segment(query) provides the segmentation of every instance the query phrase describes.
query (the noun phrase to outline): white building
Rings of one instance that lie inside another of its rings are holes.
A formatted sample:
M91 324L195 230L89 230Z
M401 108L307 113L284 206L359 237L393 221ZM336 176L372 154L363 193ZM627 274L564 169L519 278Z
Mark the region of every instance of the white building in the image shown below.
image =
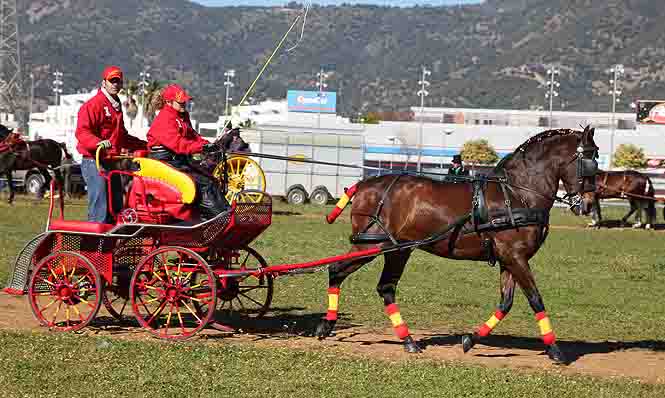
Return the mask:
M34 113L30 115L29 126L29 138L32 140L39 138L49 138L66 144L69 152L74 156L75 161L80 162L81 156L76 149L77 142L74 134L76 129L78 112L81 106L88 100L97 94L97 89L85 93L69 94L60 96L60 105L50 105L45 112ZM139 110L135 119L131 120L126 113L126 109L123 107L125 126L130 133L138 138L145 139L148 129L148 125L143 115L143 111L140 105ZM122 104L126 101L126 96L119 96Z

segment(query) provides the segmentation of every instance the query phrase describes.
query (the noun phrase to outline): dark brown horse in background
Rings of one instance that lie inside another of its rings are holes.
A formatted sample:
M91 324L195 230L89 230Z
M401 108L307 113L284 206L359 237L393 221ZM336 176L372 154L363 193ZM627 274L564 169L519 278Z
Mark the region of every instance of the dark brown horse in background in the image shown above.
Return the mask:
M45 188L51 179L50 172L53 172L56 179L61 185L62 181L62 175L60 167L64 159L71 160L72 156L68 153L64 143L60 143L51 139L41 139L33 141L26 141L20 140L12 141L16 135L10 135L4 143L8 149L0 154L0 175L5 175L7 179L10 191L8 203L12 204L15 196L12 175L14 170L29 170L36 167L47 182L37 194L39 199L43 196Z
M626 223L631 215L636 212L636 222L632 228L640 228L642 225L642 212L645 211L647 216L646 229L652 228L655 224L656 220L655 197L654 187L649 177L642 173L632 170L624 171L599 171L596 177L596 191L592 193L587 193L590 197L593 203L592 214L592 223L589 224L590 227L600 227L602 218L599 200L613 198L625 199L629 201L630 207L630 211L621 219L622 223Z
M464 335L463 348L466 353L483 337L487 336L512 307L515 285L520 286L535 314L549 357L557 363L567 363L559 349L529 262L543 244L548 232L550 210L557 199L556 195L561 180L569 197L575 196L577 213L589 213L592 202L582 199L582 193L595 189L593 183L597 167L597 148L593 138L594 130L588 127L583 131L563 129L546 131L532 137L499 163L494 170L494 176L488 177L484 194L474 195L474 184L468 182L446 183L419 176L405 175L391 175L369 178L352 187L337 206L343 208L349 196L353 196L351 215L353 237L388 237L382 241L354 243L351 252L393 245L397 242L417 241L435 236L447 227L463 222L444 238L420 247L427 252L452 259L485 261L492 258L500 264L500 302L494 315L473 334ZM412 338L396 304L396 288L413 249L384 252L385 263L377 288L396 334L403 341L407 352L419 352L420 348ZM316 334L321 339L330 335L336 323L341 283L351 274L376 257L369 257L337 264L329 267L328 314L317 327ZM508 207L513 209L512 218L520 210L525 214L540 215L541 222L527 226L476 230L470 216L479 201L484 201L490 217L486 225L506 225ZM498 218L491 214L502 214Z

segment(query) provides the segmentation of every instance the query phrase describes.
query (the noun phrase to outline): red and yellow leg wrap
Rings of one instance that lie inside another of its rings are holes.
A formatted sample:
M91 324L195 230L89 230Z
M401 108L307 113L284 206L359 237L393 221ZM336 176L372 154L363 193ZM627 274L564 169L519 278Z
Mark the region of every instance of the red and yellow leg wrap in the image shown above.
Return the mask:
M479 336L484 337L488 336L492 331L506 315L500 310L496 310L496 312L481 326L477 332Z
M326 216L326 221L331 225L342 212L349 202L355 193L357 189L357 184L356 184L346 189L345 188L345 192L339 200L336 205L335 209L332 210L330 214Z
M386 313L388 316L394 329L396 336L401 339L404 339L410 335L408 327L402 318L399 311L399 307L395 304L390 304L385 307Z
M339 296L340 292L340 288L328 288L328 307L326 319L330 321L336 321L338 317Z
M535 317L538 323L540 329L541 337L543 341L546 345L550 345L555 343L556 339L555 335L553 331L551 323L545 311L536 314Z

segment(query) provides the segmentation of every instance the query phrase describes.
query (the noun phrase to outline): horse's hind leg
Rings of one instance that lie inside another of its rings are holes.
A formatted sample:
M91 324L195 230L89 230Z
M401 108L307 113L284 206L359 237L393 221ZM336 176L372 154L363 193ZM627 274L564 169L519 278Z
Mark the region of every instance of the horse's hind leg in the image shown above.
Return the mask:
M365 264L373 260L375 257L370 257L347 262L340 263L330 267L329 272L328 303L328 308L326 316L318 325L315 334L320 339L324 339L331 335L338 318L340 287L343 281L351 274L360 268ZM352 253L360 249L350 251Z
M630 208L629 212L622 218L622 223L627 224L629 218L637 209L637 207L633 200L629 200Z
M502 265L500 273L500 282L501 300L494 314L471 335L471 334L464 335L462 339L463 350L466 354L481 338L488 336L499 323L510 311L513 304L515 281L511 273Z
M377 288L378 294L383 298L386 313L391 321L396 336L404 342L404 347L407 352L414 353L421 352L421 350L411 336L407 325L402 318L395 299L397 285L401 277L407 262L411 254L411 250L404 250L402 251L387 253L384 255L385 263Z

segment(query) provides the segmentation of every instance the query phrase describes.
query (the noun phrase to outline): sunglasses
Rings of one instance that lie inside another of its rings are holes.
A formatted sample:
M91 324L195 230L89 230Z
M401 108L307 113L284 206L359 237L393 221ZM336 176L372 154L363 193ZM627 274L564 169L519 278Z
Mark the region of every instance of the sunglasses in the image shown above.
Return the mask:
M122 83L122 79L118 78L113 78L107 81L110 83L113 84L120 84Z

